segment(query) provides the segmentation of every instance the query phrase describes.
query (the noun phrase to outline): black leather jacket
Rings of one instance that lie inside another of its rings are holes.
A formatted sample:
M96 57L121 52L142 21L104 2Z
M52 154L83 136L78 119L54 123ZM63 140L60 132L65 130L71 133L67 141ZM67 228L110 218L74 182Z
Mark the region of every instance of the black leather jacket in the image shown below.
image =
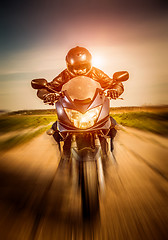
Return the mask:
M86 75L84 75L91 78L94 80L99 82L102 88L107 89L116 89L120 97L124 90L123 84L121 83L117 83L102 71L94 67L92 67L91 71ZM70 72L66 69L63 71L56 77L50 82L47 84L49 88L59 92L60 91L61 91L63 85L67 82L74 77L74 76L70 74ZM37 96L41 99L43 100L44 99L46 94L49 93L47 90L43 89L39 89L37 93Z
M116 83L107 75L102 71L94 67L92 67L91 71L86 75L84 75L91 78L94 80L99 82L102 88L107 89L116 89L121 96L122 92L123 94L124 88L122 83ZM67 82L74 77L74 76L70 74L70 72L66 69L63 71L49 83L48 84L49 87L57 91L61 91L62 86Z

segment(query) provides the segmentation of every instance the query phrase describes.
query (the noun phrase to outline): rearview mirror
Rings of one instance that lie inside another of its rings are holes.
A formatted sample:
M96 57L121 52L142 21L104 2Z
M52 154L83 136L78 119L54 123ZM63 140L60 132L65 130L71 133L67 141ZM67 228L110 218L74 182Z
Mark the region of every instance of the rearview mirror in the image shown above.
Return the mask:
M120 82L127 81L129 77L129 73L126 71L121 71L119 72L115 72L113 75L113 80L114 80L118 82Z
M31 84L32 88L36 89L40 89L45 88L47 84L47 80L45 79L35 79L31 81Z

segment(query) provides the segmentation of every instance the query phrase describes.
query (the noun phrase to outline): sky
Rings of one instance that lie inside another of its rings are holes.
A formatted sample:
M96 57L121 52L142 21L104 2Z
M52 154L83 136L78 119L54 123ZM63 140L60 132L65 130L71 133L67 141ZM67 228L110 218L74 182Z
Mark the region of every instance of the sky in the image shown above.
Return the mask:
M82 0L68 1L64 0L8 1L1 3L0 23L0 109L12 111L15 110L49 108L49 106L44 104L36 95L36 91L31 88L31 80L37 78L46 78L49 82L62 71L66 68L65 57L68 51L72 48L78 45L87 48L91 53L93 57L93 65L99 68L112 78L114 72L118 71L127 70L130 75L129 81L123 83L125 90L122 96L125 100L111 100L111 106L132 106L168 104L167 92L168 88L167 80L168 76L167 58L168 54L168 5L167 1L152 0L143 0L139 1L127 0Z

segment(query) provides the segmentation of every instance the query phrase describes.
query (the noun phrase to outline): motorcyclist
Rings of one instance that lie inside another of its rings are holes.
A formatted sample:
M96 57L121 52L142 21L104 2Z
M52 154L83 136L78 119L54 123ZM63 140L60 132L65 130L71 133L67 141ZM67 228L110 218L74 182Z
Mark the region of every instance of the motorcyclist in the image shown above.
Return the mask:
M102 71L100 69L93 67L91 61L92 61L92 57L89 51L85 48L77 46L77 47L70 49L70 50L66 56L66 61L67 69L63 70L60 74L47 84L47 86L54 90L59 91L57 92L61 91L62 86L71 79L77 76L86 76L91 78L94 80L99 82L102 88L107 89L109 89L109 95L112 99L116 99L123 93L124 89L123 84L121 83L117 83ZM57 98L55 94L49 94L51 93L46 94L46 91L43 95L43 91L39 90L37 94L39 98L43 99L45 103L48 103L52 104L56 99Z
M61 72L58 76L54 78L51 82L47 83L47 87L56 91L61 91L62 86L71 79L77 76L86 76L91 78L96 81L98 81L103 89L108 89L108 94L112 99L116 99L123 93L124 89L123 84L121 83L117 83L102 71L92 66L92 56L88 50L86 48L77 46L69 50L69 51L66 56L66 62L67 68ZM57 96L55 93L47 92L47 90L38 90L37 95L40 98L46 103L52 104L57 100ZM115 120L111 117L111 129L109 133L113 139L117 131L113 128L116 124ZM58 143L58 141L60 137L59 135L55 133L55 139ZM55 122L52 127L52 128L56 133L57 131Z

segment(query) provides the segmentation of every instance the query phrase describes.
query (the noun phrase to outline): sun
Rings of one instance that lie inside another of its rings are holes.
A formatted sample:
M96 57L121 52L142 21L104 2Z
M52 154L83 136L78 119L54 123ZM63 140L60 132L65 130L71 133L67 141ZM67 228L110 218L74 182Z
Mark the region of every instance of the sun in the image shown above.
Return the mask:
M100 55L93 55L92 60L92 65L96 67L102 68L102 66L103 66L105 62L103 57Z

